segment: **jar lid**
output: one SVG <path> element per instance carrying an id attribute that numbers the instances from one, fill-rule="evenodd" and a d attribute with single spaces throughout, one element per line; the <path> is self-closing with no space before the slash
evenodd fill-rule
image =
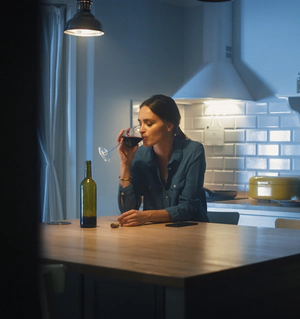
<path id="1" fill-rule="evenodd" d="M 295 184 L 299 184 L 300 186 L 300 176 L 287 176 L 283 177 L 275 176 L 254 176 L 249 179 L 249 183 L 252 184 L 260 185 L 275 184 L 286 185 Z"/>

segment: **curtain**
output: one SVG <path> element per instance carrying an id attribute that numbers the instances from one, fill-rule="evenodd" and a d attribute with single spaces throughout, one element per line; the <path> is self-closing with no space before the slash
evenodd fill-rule
<path id="1" fill-rule="evenodd" d="M 42 215 L 40 220 L 44 221 L 59 220 L 64 219 L 65 215 L 63 207 L 62 197 L 62 190 L 64 190 L 64 134 L 65 127 L 64 123 L 65 117 L 64 66 L 64 54 L 63 32 L 65 24 L 66 6 L 42 5 L 40 9 L 40 46 L 39 50 L 40 54 L 40 89 L 39 112 L 38 135 L 41 154 L 40 170 L 40 198 Z"/>

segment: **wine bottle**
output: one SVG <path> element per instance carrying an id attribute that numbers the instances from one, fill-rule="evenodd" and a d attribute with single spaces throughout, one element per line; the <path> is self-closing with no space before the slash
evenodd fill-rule
<path id="1" fill-rule="evenodd" d="M 92 174 L 91 167 L 92 163 L 89 160 L 85 162 L 85 176 L 84 180 L 80 183 L 80 227 L 85 228 L 89 228 L 96 227 L 97 223 L 97 187 L 96 183 L 92 178 Z"/>

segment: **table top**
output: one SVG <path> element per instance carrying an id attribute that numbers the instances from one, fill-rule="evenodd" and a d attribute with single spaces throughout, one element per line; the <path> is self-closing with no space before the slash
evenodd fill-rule
<path id="1" fill-rule="evenodd" d="M 111 228 L 110 223 L 116 222 L 117 216 L 98 217 L 96 228 L 80 228 L 78 220 L 71 220 L 71 225 L 48 225 L 44 222 L 40 226 L 41 245 L 40 250 L 40 257 L 42 262 L 57 262 L 64 263 L 70 270 L 97 275 L 101 275 L 138 281 L 166 285 L 164 286 L 183 288 L 189 280 L 197 283 L 197 279 L 234 270 L 240 270 L 240 274 L 253 271 L 253 266 L 257 271 L 257 264 L 261 268 L 265 267 L 275 269 L 290 263 L 300 269 L 300 230 L 295 230 L 207 223 L 199 223 L 195 226 L 177 228 L 173 227 L 166 227 L 164 223 L 160 224 L 151 224 L 134 227 L 125 227 Z"/>

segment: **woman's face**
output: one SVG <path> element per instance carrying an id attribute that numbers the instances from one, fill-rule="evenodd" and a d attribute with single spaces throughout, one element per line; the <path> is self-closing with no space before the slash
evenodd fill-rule
<path id="1" fill-rule="evenodd" d="M 140 125 L 140 132 L 143 139 L 143 145 L 147 147 L 152 146 L 161 142 L 166 141 L 166 137 L 172 133 L 173 124 L 163 122 L 158 116 L 151 111 L 149 107 L 143 106 L 139 112 L 138 120 Z"/>

